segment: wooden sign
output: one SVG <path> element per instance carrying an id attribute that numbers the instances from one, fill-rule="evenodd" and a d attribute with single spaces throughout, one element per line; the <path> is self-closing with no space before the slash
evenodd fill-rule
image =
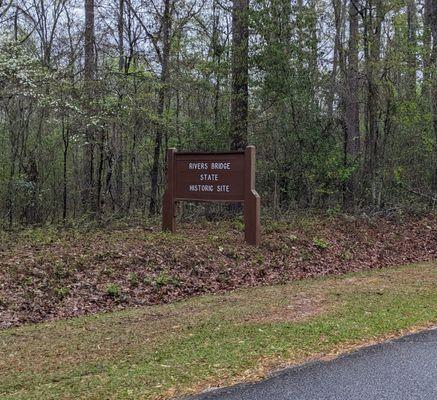
<path id="1" fill-rule="evenodd" d="M 163 230 L 176 232 L 176 201 L 206 201 L 229 202 L 240 202 L 244 204 L 245 241 L 253 245 L 258 245 L 260 240 L 260 198 L 255 189 L 255 146 L 249 146 L 243 151 L 238 151 L 218 153 L 200 153 L 178 152 L 173 148 L 167 150 L 167 185 L 163 201 Z"/>

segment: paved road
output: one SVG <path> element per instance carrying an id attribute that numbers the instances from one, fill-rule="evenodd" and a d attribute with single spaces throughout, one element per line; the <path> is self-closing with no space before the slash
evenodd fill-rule
<path id="1" fill-rule="evenodd" d="M 240 385 L 230 388 L 217 390 L 190 398 L 192 400 L 329 400 L 437 400 L 437 329 L 424 332 L 363 349 L 327 362 L 314 362 L 282 371 L 269 379 L 259 383 Z"/>

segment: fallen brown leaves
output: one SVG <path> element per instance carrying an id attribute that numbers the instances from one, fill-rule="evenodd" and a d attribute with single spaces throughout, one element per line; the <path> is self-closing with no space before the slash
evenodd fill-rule
<path id="1" fill-rule="evenodd" d="M 398 265 L 437 259 L 437 215 L 418 218 L 410 218 L 400 222 L 379 219 L 370 221 L 362 219 L 342 218 L 320 220 L 305 227 L 288 227 L 271 224 L 265 227 L 261 247 L 254 248 L 244 244 L 241 232 L 229 223 L 206 224 L 200 227 L 185 225 L 180 228 L 179 234 L 174 236 L 141 228 L 80 233 L 76 231 L 62 231 L 54 240 L 46 241 L 8 237 L 0 243 L 0 329 L 29 322 L 37 322 L 135 306 L 165 303 L 201 294 L 229 291 L 236 288 L 278 283 L 310 277 Z"/>

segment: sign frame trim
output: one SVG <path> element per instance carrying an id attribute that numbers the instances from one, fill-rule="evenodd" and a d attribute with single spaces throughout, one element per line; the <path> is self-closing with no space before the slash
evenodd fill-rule
<path id="1" fill-rule="evenodd" d="M 255 161 L 256 151 L 254 146 L 247 146 L 244 151 L 212 152 L 179 152 L 174 148 L 167 149 L 166 158 L 166 189 L 163 198 L 162 223 L 162 227 L 164 231 L 176 232 L 176 205 L 178 201 L 212 202 L 227 203 L 242 203 L 244 211 L 245 239 L 247 243 L 257 246 L 260 242 L 260 197 L 255 189 Z M 210 156 L 239 155 L 243 155 L 243 189 L 242 198 L 237 200 L 231 199 L 198 199 L 179 197 L 175 197 L 176 168 L 175 167 L 176 155 L 191 156 Z"/>

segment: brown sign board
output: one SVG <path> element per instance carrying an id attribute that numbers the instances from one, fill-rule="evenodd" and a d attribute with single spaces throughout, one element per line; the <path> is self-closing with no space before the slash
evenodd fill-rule
<path id="1" fill-rule="evenodd" d="M 175 232 L 176 202 L 181 201 L 206 201 L 229 202 L 240 202 L 244 204 L 245 239 L 249 244 L 258 245 L 260 238 L 259 218 L 260 210 L 260 198 L 255 189 L 255 146 L 249 146 L 243 151 L 239 151 L 216 153 L 200 153 L 178 152 L 174 149 L 167 149 L 167 185 L 163 203 L 163 229 L 168 231 Z"/>

